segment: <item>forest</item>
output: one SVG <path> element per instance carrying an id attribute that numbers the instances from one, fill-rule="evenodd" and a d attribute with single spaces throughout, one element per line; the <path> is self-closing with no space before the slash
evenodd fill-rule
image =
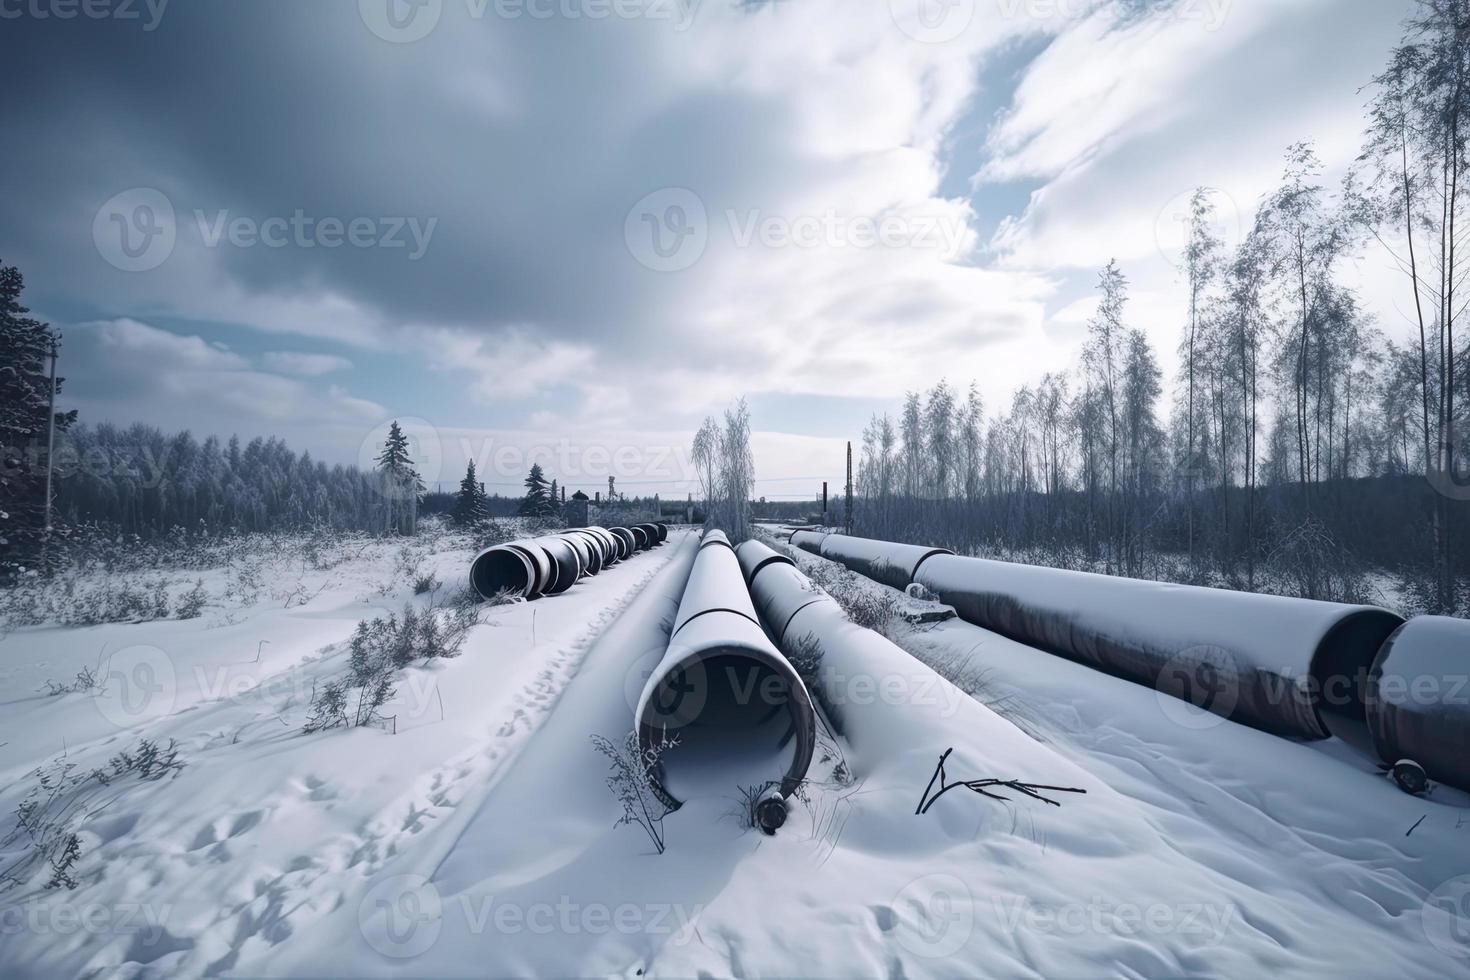
<path id="1" fill-rule="evenodd" d="M 1367 573 L 1390 569 L 1405 582 L 1409 602 L 1427 613 L 1467 610 L 1470 392 L 1460 290 L 1467 271 L 1463 249 L 1467 127 L 1470 123 L 1470 22 L 1460 2 L 1424 3 L 1370 88 L 1364 147 L 1338 187 L 1324 184 L 1324 165 L 1309 141 L 1289 147 L 1279 184 L 1261 200 L 1240 245 L 1228 250 L 1219 233 L 1214 190 L 1202 186 L 1191 196 L 1186 246 L 1179 258 L 1188 300 L 1180 312 L 1179 374 L 1167 405 L 1156 353 L 1128 315 L 1129 279 L 1115 261 L 1099 273 L 1097 306 L 1078 363 L 1024 387 L 989 416 L 975 387 L 960 391 L 945 382 L 909 395 L 897 416 L 875 416 L 863 434 L 853 525 L 859 533 L 979 551 L 999 551 L 1041 563 L 1327 598 L 1373 598 Z M 1343 280 L 1343 266 L 1367 249 L 1386 256 L 1400 274 L 1396 304 L 1408 322 L 1377 323 Z"/>

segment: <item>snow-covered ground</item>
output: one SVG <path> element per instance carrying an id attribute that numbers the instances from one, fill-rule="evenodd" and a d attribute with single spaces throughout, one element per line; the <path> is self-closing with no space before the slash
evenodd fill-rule
<path id="1" fill-rule="evenodd" d="M 1470 971 L 1470 801 L 1444 788 L 1428 800 L 1409 798 L 1335 743 L 1300 744 L 1268 736 L 955 621 L 897 635 L 902 646 L 951 675 L 967 671 L 1000 714 L 946 685 L 901 685 L 887 710 L 900 735 L 872 766 L 842 740 L 826 739 L 805 798 L 777 837 L 763 837 L 740 819 L 738 795 L 692 800 L 666 820 L 667 852 L 624 824 L 590 736 L 623 734 L 694 557 L 694 534 L 676 531 L 665 546 L 608 569 L 561 597 L 486 609 L 458 656 L 405 671 L 382 726 L 303 734 L 313 690 L 343 672 L 357 622 L 435 598 L 413 595 L 403 567 L 436 573 L 443 597 L 461 586 L 471 553 L 459 540 L 405 562 L 394 545 L 374 543 L 329 568 L 314 571 L 290 553 L 264 557 L 250 572 L 254 602 L 229 567 L 202 573 L 212 601 L 199 619 L 85 627 L 25 626 L 0 639 L 0 828 L 61 757 L 83 773 L 146 740 L 175 741 L 183 768 L 151 779 L 129 772 L 89 791 L 80 810 L 76 888 L 47 888 L 46 870 L 0 895 L 0 976 L 390 975 L 921 976 L 1450 976 Z M 957 790 L 917 817 L 913 814 L 941 752 L 954 746 L 950 779 L 995 776 L 1087 789 L 1054 807 L 1022 797 L 1006 804 Z M 104 677 L 97 691 L 44 694 L 86 666 Z M 857 781 L 833 774 L 844 756 Z"/>

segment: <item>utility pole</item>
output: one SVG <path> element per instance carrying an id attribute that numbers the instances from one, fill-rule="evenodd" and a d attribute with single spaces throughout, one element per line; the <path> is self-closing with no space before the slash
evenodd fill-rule
<path id="1" fill-rule="evenodd" d="M 845 532 L 850 535 L 853 533 L 853 510 L 854 500 L 852 443 L 848 440 L 846 452 L 846 481 L 845 504 Z"/>
<path id="2" fill-rule="evenodd" d="M 823 527 L 828 526 L 828 485 L 827 481 L 823 481 L 822 488 L 822 523 Z"/>
<path id="3" fill-rule="evenodd" d="M 48 447 L 46 465 L 44 528 L 42 543 L 42 565 L 43 571 L 49 568 L 48 555 L 52 526 L 53 468 L 55 425 L 55 403 L 57 388 L 57 364 L 59 352 L 55 336 L 50 339 L 50 387 L 48 403 Z"/>

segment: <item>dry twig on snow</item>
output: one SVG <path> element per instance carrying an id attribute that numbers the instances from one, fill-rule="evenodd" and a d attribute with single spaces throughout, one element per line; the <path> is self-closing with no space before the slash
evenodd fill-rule
<path id="1" fill-rule="evenodd" d="M 1042 792 L 1086 794 L 1086 789 L 1054 786 L 991 778 L 949 783 L 944 769 L 946 761 L 953 751 L 951 747 L 943 753 L 915 812 L 916 816 L 925 813 L 943 795 L 953 789 L 964 788 L 983 796 L 1004 802 L 1011 802 L 1010 798 L 988 790 L 995 789 L 1008 789 L 1048 804 L 1060 807 L 1060 803 L 1045 796 Z M 939 785 L 938 792 L 933 792 L 937 781 Z"/>

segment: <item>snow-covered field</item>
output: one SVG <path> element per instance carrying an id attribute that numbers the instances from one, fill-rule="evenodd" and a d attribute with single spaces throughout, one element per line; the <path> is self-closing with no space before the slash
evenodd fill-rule
<path id="1" fill-rule="evenodd" d="M 40 780 L 72 787 L 80 856 L 67 867 L 77 887 L 51 887 L 45 866 L 0 895 L 0 976 L 607 976 L 1179 976 L 1453 976 L 1470 966 L 1470 798 L 1441 787 L 1429 800 L 1410 798 L 1334 743 L 1300 744 L 1264 735 L 958 622 L 896 631 L 900 645 L 997 705 L 996 712 L 948 684 L 898 685 L 887 709 L 897 735 L 877 760 L 829 738 L 800 804 L 777 837 L 765 837 L 741 820 L 738 794 L 691 801 L 665 821 L 669 849 L 660 856 L 638 828 L 615 825 L 621 809 L 604 784 L 609 767 L 589 738 L 623 734 L 694 557 L 695 535 L 675 530 L 667 544 L 585 580 L 565 596 L 484 609 L 457 656 L 406 669 L 379 725 L 303 734 L 314 691 L 344 672 L 358 621 L 444 601 L 463 586 L 470 543 L 444 536 L 420 555 L 377 541 L 313 568 L 287 550 L 235 567 L 167 574 L 175 592 L 202 578 L 210 602 L 197 619 L 83 627 L 21 626 L 0 640 L 0 835 Z M 953 746 L 950 778 L 993 776 L 1087 789 L 1052 805 L 949 793 L 923 817 L 913 814 L 941 752 Z M 137 766 L 142 739 L 175 747 L 181 768 Z M 100 675 L 99 688 L 49 695 L 85 667 Z M 121 754 L 130 756 L 106 782 L 78 778 Z M 433 572 L 440 589 L 415 597 L 409 578 Z"/>

